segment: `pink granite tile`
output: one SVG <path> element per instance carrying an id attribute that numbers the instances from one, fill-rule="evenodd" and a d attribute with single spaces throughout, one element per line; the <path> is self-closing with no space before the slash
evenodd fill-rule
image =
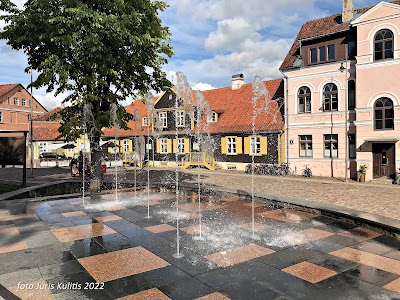
<path id="1" fill-rule="evenodd" d="M 397 279 L 385 285 L 384 288 L 395 292 L 400 293 L 400 278 Z"/>
<path id="2" fill-rule="evenodd" d="M 228 250 L 213 254 L 205 256 L 206 259 L 222 267 L 226 267 L 241 263 L 246 261 L 270 254 L 276 252 L 272 250 L 252 243 L 245 246 L 234 248 Z"/>
<path id="3" fill-rule="evenodd" d="M 323 267 L 307 262 L 302 262 L 300 263 L 283 269 L 281 270 L 285 272 L 302 279 L 312 283 L 316 283 L 326 279 L 333 276 L 337 274 L 337 273 L 333 271 Z"/>
<path id="4" fill-rule="evenodd" d="M 193 203 L 180 204 L 179 206 L 179 209 L 190 212 L 195 211 L 196 213 L 199 209 L 198 201 Z M 223 208 L 223 206 L 219 205 L 209 202 L 201 202 L 200 206 L 201 210 L 202 211 L 206 211 L 218 209 Z"/>
<path id="5" fill-rule="evenodd" d="M 17 228 L 14 224 L 10 224 L 12 225 L 1 225 L 0 228 L 0 237 L 5 237 L 18 236 L 20 234 Z"/>
<path id="6" fill-rule="evenodd" d="M 20 299 L 25 300 L 53 300 L 55 299 L 47 282 L 46 282 L 43 278 L 38 281 L 29 283 L 27 287 L 32 287 L 34 288 L 29 288 L 23 289 L 16 287 L 12 287 L 8 290 Z"/>
<path id="7" fill-rule="evenodd" d="M 141 273 L 156 269 L 162 268 L 170 265 L 169 263 L 142 247 L 136 247 L 123 250 L 77 259 L 80 263 L 90 274 L 97 282 L 105 282 Z"/>
<path id="8" fill-rule="evenodd" d="M 121 298 L 117 298 L 116 300 L 168 300 L 172 299 L 166 296 L 166 295 L 156 288 L 152 288 L 152 289 L 147 290 L 131 295 L 126 296 Z"/>
<path id="9" fill-rule="evenodd" d="M 10 244 L 8 244 L 0 245 L 0 253 L 5 253 L 17 251 L 22 250 L 24 250 L 28 248 L 27 244 L 23 241 L 19 241 L 21 242 L 17 242 Z"/>
<path id="10" fill-rule="evenodd" d="M 197 225 L 189 226 L 181 228 L 180 229 L 188 234 L 193 235 L 198 235 L 200 232 L 200 228 L 198 224 Z M 202 225 L 202 233 L 205 233 L 210 232 L 210 228 L 204 225 Z"/>
<path id="11" fill-rule="evenodd" d="M 382 234 L 376 231 L 362 227 L 356 227 L 356 228 L 349 230 L 345 233 L 344 234 L 344 235 L 349 236 L 358 240 L 361 241 L 369 240 L 382 235 Z"/>
<path id="12" fill-rule="evenodd" d="M 340 257 L 347 260 L 362 264 L 376 268 L 382 270 L 400 275 L 400 261 L 378 255 L 351 248 L 347 247 L 330 253 L 332 255 Z"/>
<path id="13" fill-rule="evenodd" d="M 160 233 L 169 231 L 176 230 L 176 228 L 167 224 L 161 224 L 152 226 L 148 227 L 145 227 L 145 229 L 151 232 L 156 233 Z"/>
<path id="14" fill-rule="evenodd" d="M 222 294 L 218 292 L 214 292 L 214 293 L 201 297 L 194 299 L 197 300 L 229 300 L 231 299 Z"/>
<path id="15" fill-rule="evenodd" d="M 71 212 L 61 213 L 64 217 L 71 217 L 82 216 L 86 216 L 87 214 L 83 211 L 75 211 Z"/>
<path id="16" fill-rule="evenodd" d="M 108 234 L 113 234 L 117 232 L 102 223 L 91 223 L 93 224 L 88 224 L 70 227 L 52 229 L 53 234 L 62 242 L 64 242 L 100 236 Z"/>
<path id="17" fill-rule="evenodd" d="M 254 230 L 257 232 L 262 232 L 266 230 L 269 226 L 265 224 L 261 223 L 254 222 Z M 239 225 L 239 227 L 246 230 L 251 231 L 253 230 L 253 226 L 252 223 L 247 223 Z"/>
<path id="18" fill-rule="evenodd" d="M 106 216 L 96 217 L 95 219 L 100 222 L 106 222 L 118 220 L 121 220 L 122 218 L 116 215 L 109 215 L 111 216 Z"/>

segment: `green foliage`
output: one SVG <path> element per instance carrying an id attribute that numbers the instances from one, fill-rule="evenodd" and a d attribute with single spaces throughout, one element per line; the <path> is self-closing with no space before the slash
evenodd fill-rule
<path id="1" fill-rule="evenodd" d="M 169 41 L 170 33 L 168 28 L 163 26 L 157 12 L 167 9 L 167 4 L 162 1 L 142 0 L 28 0 L 23 10 L 19 10 L 8 0 L 2 0 L 0 8 L 9 13 L 0 17 L 7 23 L 0 35 L 0 39 L 6 39 L 8 45 L 17 50 L 23 50 L 28 58 L 28 68 L 39 71 L 39 76 L 31 85 L 36 88 L 47 87 L 47 92 L 54 91 L 56 95 L 67 91 L 72 94 L 64 101 L 73 104 L 59 113 L 63 121 L 59 132 L 69 140 L 75 140 L 82 132 L 82 109 L 85 102 L 90 104 L 94 118 L 91 130 L 99 131 L 109 125 L 111 104 L 133 96 L 138 92 L 143 95 L 148 90 L 160 91 L 163 87 L 171 85 L 161 68 L 173 54 Z M 127 121 L 132 117 L 119 106 L 118 115 L 121 128 L 126 128 Z"/>

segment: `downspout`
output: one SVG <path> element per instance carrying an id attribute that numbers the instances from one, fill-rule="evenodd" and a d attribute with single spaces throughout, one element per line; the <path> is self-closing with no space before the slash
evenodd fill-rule
<path id="1" fill-rule="evenodd" d="M 280 70 L 284 77 L 284 88 L 285 92 L 284 96 L 285 116 L 286 138 L 286 163 L 289 164 L 289 126 L 288 107 L 288 78 L 282 70 Z"/>

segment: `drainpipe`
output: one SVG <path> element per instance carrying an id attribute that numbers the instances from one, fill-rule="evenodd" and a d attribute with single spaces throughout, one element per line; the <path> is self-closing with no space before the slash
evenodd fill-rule
<path id="1" fill-rule="evenodd" d="M 282 70 L 280 70 L 284 77 L 284 87 L 285 93 L 284 98 L 285 114 L 285 118 L 286 136 L 286 163 L 289 164 L 289 127 L 288 108 L 288 82 L 289 80 Z"/>

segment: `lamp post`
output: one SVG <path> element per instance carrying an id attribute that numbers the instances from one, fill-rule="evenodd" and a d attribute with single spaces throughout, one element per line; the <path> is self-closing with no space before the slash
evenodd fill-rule
<path id="1" fill-rule="evenodd" d="M 34 153 L 33 140 L 33 106 L 32 87 L 32 67 L 30 70 L 31 79 L 31 83 L 30 102 L 30 124 L 29 128 L 30 134 L 30 177 L 33 177 L 33 157 Z"/>
<path id="2" fill-rule="evenodd" d="M 345 181 L 348 181 L 348 143 L 349 145 L 348 136 L 348 87 L 347 74 L 348 70 L 347 61 L 348 63 L 347 54 L 347 46 L 346 44 L 345 51 L 345 62 L 346 66 L 345 67 L 342 61 L 341 65 L 339 69 L 341 71 L 340 72 L 344 73 L 345 77 L 345 82 L 344 80 L 345 86 Z"/>

